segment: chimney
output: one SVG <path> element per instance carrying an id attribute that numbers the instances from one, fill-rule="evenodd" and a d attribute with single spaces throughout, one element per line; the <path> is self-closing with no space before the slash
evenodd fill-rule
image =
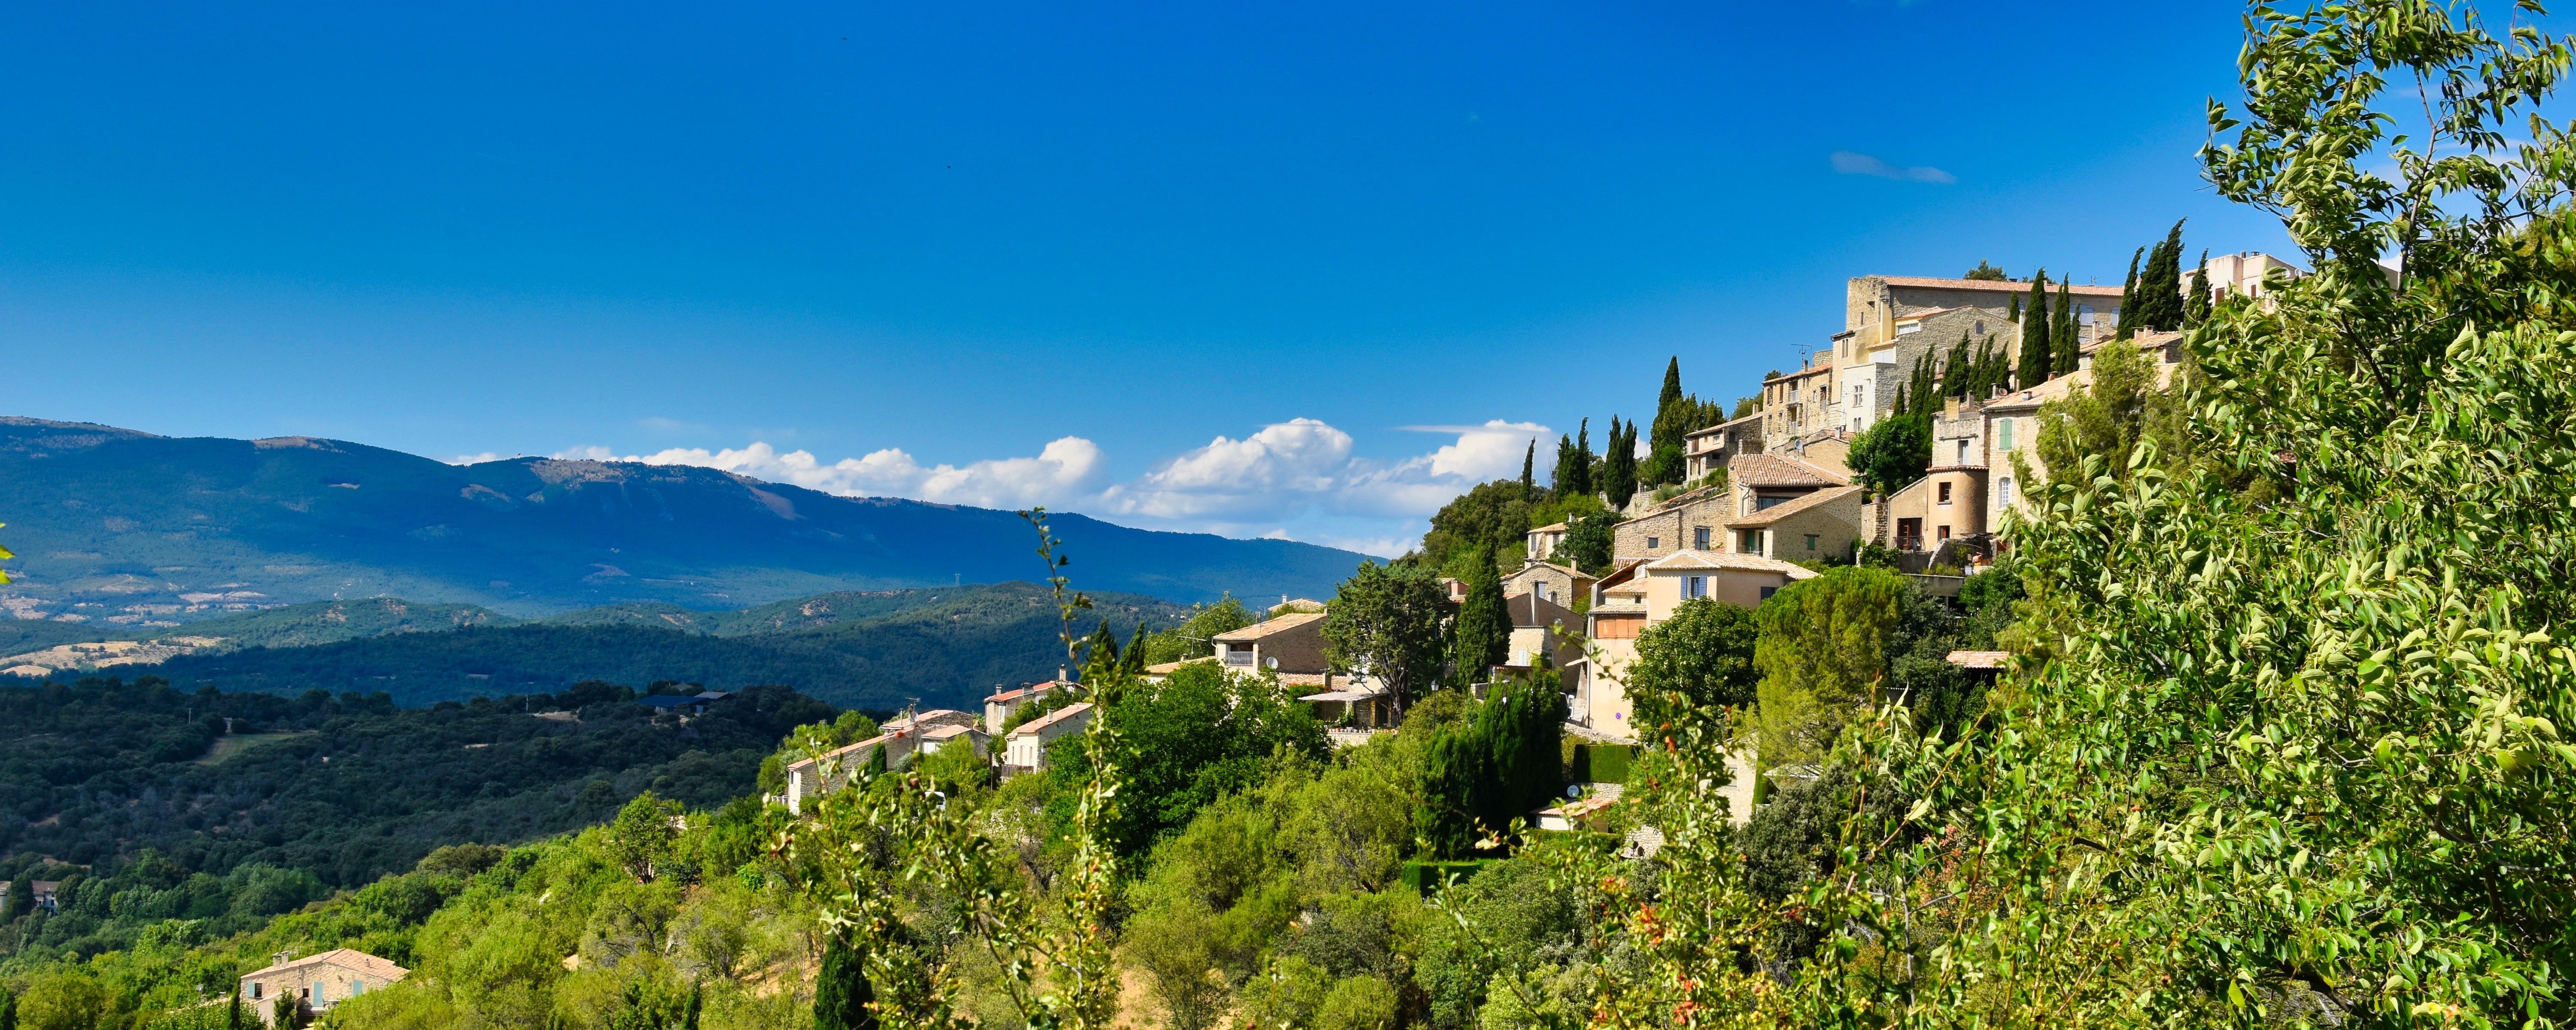
<path id="1" fill-rule="evenodd" d="M 292 951 L 283 951 L 273 954 L 273 965 L 283 965 L 290 961 L 292 957 Z"/>
<path id="2" fill-rule="evenodd" d="M 1057 680 L 1059 682 L 1065 682 L 1069 681 L 1069 666 L 1060 665 Z"/>

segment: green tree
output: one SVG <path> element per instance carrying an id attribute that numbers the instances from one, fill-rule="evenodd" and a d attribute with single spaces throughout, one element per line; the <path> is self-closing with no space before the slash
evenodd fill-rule
<path id="1" fill-rule="evenodd" d="M 1781 589 L 1754 612 L 1760 629 L 1753 663 L 1762 676 L 1757 688 L 1760 751 L 1766 767 L 1817 760 L 1830 750 L 1841 728 L 1879 700 L 1877 685 L 1885 671 L 1888 636 L 1896 627 L 1908 589 L 1903 577 L 1883 569 L 1843 566 Z"/>
<path id="2" fill-rule="evenodd" d="M 1534 437 L 1525 451 L 1524 463 L 1520 478 L 1523 494 L 1535 498 L 1536 490 L 1534 477 L 1535 439 Z"/>
<path id="3" fill-rule="evenodd" d="M 2124 280 L 2115 336 L 2120 339 L 2128 339 L 2134 335 L 2137 323 L 2136 318 L 2140 300 L 2139 284 L 2140 264 L 2147 248 L 2141 246 L 2133 255 Z"/>
<path id="4" fill-rule="evenodd" d="M 1437 682 L 1444 653 L 1442 630 L 1448 614 L 1446 592 L 1433 576 L 1421 570 L 1367 562 L 1339 587 L 1331 612 L 1322 629 L 1328 658 L 1338 672 L 1364 674 L 1386 687 L 1399 710 Z"/>
<path id="5" fill-rule="evenodd" d="M 1587 496 L 1596 492 L 1594 477 L 1596 460 L 1588 444 L 1588 418 L 1579 425 L 1578 437 L 1573 438 L 1561 437 L 1557 461 L 1552 474 L 1551 490 L 1559 496 Z"/>
<path id="6" fill-rule="evenodd" d="M 1460 684 L 1481 682 L 1487 671 L 1508 657 L 1512 620 L 1504 598 L 1500 578 L 1490 563 L 1478 563 L 1466 577 L 1466 595 L 1453 621 L 1450 636 L 1450 660 L 1453 678 Z"/>
<path id="7" fill-rule="evenodd" d="M 2146 270 L 2140 273 L 2137 328 L 2149 331 L 2181 329 L 2184 323 L 2180 276 L 2181 235 L 2184 221 L 2179 219 L 2170 230 L 2166 238 L 2151 249 Z"/>
<path id="8" fill-rule="evenodd" d="M 835 933 L 826 933 L 822 961 L 815 985 L 813 1016 L 815 1030 L 876 1030 L 880 1023 L 870 1004 L 875 1000 L 873 987 L 867 977 L 865 956 Z"/>
<path id="9" fill-rule="evenodd" d="M 1198 811 L 1222 796 L 1260 783 L 1266 763 L 1281 751 L 1312 757 L 1322 755 L 1327 747 L 1322 727 L 1274 674 L 1238 675 L 1208 662 L 1181 667 L 1158 684 L 1143 684 L 1115 692 L 1100 716 L 1115 743 L 1104 753 L 1075 749 L 1048 755 L 1052 774 L 1065 784 L 1084 783 L 1103 765 L 1117 769 L 1133 791 L 1104 821 L 1100 837 L 1113 854 L 1127 859 L 1145 854 L 1156 842 L 1187 825 Z"/>
<path id="10" fill-rule="evenodd" d="M 2036 451 L 2052 479 L 2085 474 L 2085 456 L 2099 456 L 2098 470 L 2123 479 L 2130 473 L 2132 450 L 2160 423 L 2159 413 L 2177 402 L 2157 389 L 2155 364 L 2130 341 L 2111 341 L 2096 351 L 2090 383 L 2042 407 Z"/>
<path id="11" fill-rule="evenodd" d="M 1636 426 L 1632 423 L 1623 424 L 1615 415 L 1611 420 L 1607 449 L 1600 468 L 1601 491 L 1612 510 L 1624 509 L 1639 487 L 1639 470 L 1635 454 Z"/>
<path id="12" fill-rule="evenodd" d="M 1149 635 L 1135 668 L 1213 656 L 1212 641 L 1215 636 L 1251 625 L 1255 622 L 1253 614 L 1228 593 L 1216 603 L 1200 610 L 1177 628 Z M 1137 650 L 1132 644 L 1128 650 L 1132 653 Z"/>
<path id="13" fill-rule="evenodd" d="M 2078 369 L 2081 363 L 2079 332 L 2079 313 L 2071 295 L 2071 284 L 2061 282 L 2056 302 L 2056 310 L 2051 333 L 2051 366 L 2061 374 L 2070 373 Z"/>
<path id="14" fill-rule="evenodd" d="M 2200 258 L 2185 304 L 2183 316 L 2183 327 L 2197 327 L 2211 316 L 2214 287 L 2210 281 L 2206 249 Z"/>
<path id="15" fill-rule="evenodd" d="M 1925 415 L 1892 413 L 1883 417 L 1853 440 L 1847 453 L 1847 459 L 1859 482 L 1880 495 L 1891 494 L 1921 479 L 1928 471 L 1931 455 L 1931 419 Z"/>
<path id="16" fill-rule="evenodd" d="M 1974 281 L 2008 281 L 2008 276 L 2002 268 L 1994 266 L 1981 259 L 1977 266 L 1964 274 L 1963 278 Z"/>
<path id="17" fill-rule="evenodd" d="M 2053 378 L 2049 317 L 2046 294 L 2047 276 L 2042 268 L 2034 277 L 2027 302 L 2020 308 L 2021 344 L 2017 367 L 2020 373 L 2018 385 L 2025 389 Z"/>
<path id="18" fill-rule="evenodd" d="M 1622 675 L 1639 727 L 1659 727 L 1689 713 L 1725 707 L 1744 707 L 1752 704 L 1760 677 L 1753 662 L 1760 629 L 1751 610 L 1702 597 L 1678 604 L 1670 617 L 1638 634 L 1635 656 Z"/>
<path id="19" fill-rule="evenodd" d="M 667 860 L 678 834 L 673 822 L 683 813 L 680 805 L 660 798 L 648 789 L 630 801 L 621 809 L 610 827 L 611 849 L 620 865 L 639 882 L 652 882 L 657 876 L 657 864 Z"/>
<path id="20" fill-rule="evenodd" d="M 1560 564 L 1570 564 L 1586 574 L 1597 576 L 1606 574 L 1613 562 L 1615 546 L 1615 526 L 1624 520 L 1616 511 L 1598 511 L 1577 516 L 1569 520 L 1565 534 L 1551 557 Z"/>

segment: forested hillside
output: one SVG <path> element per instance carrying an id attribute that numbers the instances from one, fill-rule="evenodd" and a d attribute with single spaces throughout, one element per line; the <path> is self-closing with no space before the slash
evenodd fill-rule
<path id="1" fill-rule="evenodd" d="M 153 667 L 119 667 L 127 675 L 152 674 L 189 687 L 210 683 L 228 692 L 383 691 L 404 707 L 475 696 L 559 691 L 587 679 L 639 684 L 668 679 L 724 690 L 763 684 L 786 685 L 839 705 L 894 708 L 916 699 L 933 706 L 971 707 L 995 687 L 1051 678 L 1062 661 L 1053 602 L 1033 584 L 1009 583 L 991 586 L 818 596 L 742 612 L 698 612 L 632 605 L 586 611 L 535 624 L 477 624 L 436 632 L 398 632 L 307 647 L 262 647 L 181 657 Z M 1140 624 L 1166 629 L 1189 619 L 1192 609 L 1137 595 L 1102 595 L 1085 618 L 1085 630 L 1103 622 L 1123 640 Z"/>

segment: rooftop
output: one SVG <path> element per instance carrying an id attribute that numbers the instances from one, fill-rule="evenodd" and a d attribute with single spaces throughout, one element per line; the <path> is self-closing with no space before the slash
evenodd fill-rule
<path id="1" fill-rule="evenodd" d="M 1726 570 L 1769 572 L 1783 574 L 1795 581 L 1817 577 L 1816 571 L 1787 561 L 1754 555 L 1715 551 L 1684 550 L 1647 563 L 1645 569 L 1652 571 Z"/>
<path id="2" fill-rule="evenodd" d="M 1764 453 L 1737 456 L 1730 464 L 1729 476 L 1732 483 L 1748 486 L 1836 486 L 1849 485 L 1851 481 L 1847 474 L 1791 455 Z"/>
<path id="3" fill-rule="evenodd" d="M 315 965 L 334 965 L 390 980 L 399 979 L 407 975 L 409 970 L 382 958 L 353 949 L 341 948 L 277 964 L 243 975 L 244 979 L 275 974 Z"/>
<path id="4" fill-rule="evenodd" d="M 1947 655 L 1947 662 L 1955 666 L 1968 669 L 2001 669 L 2007 665 L 2011 656 L 2009 652 L 1997 651 L 1954 650 Z"/>
<path id="5" fill-rule="evenodd" d="M 1818 490 L 1730 522 L 1731 527 L 1754 528 L 1772 525 L 1783 519 L 1862 492 L 1860 486 L 1843 486 Z"/>
<path id="6" fill-rule="evenodd" d="M 1325 613 L 1292 613 L 1276 616 L 1264 622 L 1219 634 L 1210 639 L 1221 642 L 1247 642 L 1257 640 L 1324 619 Z"/>
<path id="7" fill-rule="evenodd" d="M 1860 277 L 1877 279 L 1892 287 L 2011 292 L 2027 292 L 2032 285 L 2029 281 L 2015 280 L 1996 281 L 1904 276 L 1882 276 Z M 2118 286 L 2070 285 L 2066 286 L 2072 296 L 2097 297 L 2121 297 L 2124 291 Z M 2057 284 L 2052 284 L 2050 290 L 2053 296 Z"/>
<path id="8" fill-rule="evenodd" d="M 1066 722 L 1084 717 L 1093 707 L 1091 702 L 1078 702 L 1021 725 L 1013 731 L 1012 736 L 1037 735 Z"/>
<path id="9" fill-rule="evenodd" d="M 1049 681 L 1041 683 L 1028 684 L 1016 689 L 997 693 L 986 698 L 986 703 L 1004 703 L 1044 694 L 1072 684 L 1065 681 Z"/>

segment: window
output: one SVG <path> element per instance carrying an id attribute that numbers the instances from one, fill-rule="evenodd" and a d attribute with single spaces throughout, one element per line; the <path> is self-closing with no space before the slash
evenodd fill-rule
<path id="1" fill-rule="evenodd" d="M 1703 576 L 1684 577 L 1683 588 L 1683 599 L 1698 599 L 1707 597 L 1707 577 Z"/>
<path id="2" fill-rule="evenodd" d="M 1971 440 L 1963 438 L 1956 442 L 1956 464 L 1963 466 L 1969 464 Z"/>
<path id="3" fill-rule="evenodd" d="M 1659 549 L 1660 545 L 1660 541 L 1658 537 L 1650 536 L 1646 538 L 1645 546 L 1649 551 Z"/>
<path id="4" fill-rule="evenodd" d="M 1694 549 L 1705 550 L 1710 549 L 1711 531 L 1710 527 L 1696 527 L 1694 531 Z"/>
<path id="5" fill-rule="evenodd" d="M 1974 324 L 1974 333 L 1977 335 L 1983 335 L 1986 331 L 1985 323 L 1981 320 L 1977 320 Z"/>
<path id="6" fill-rule="evenodd" d="M 1953 483 L 1946 481 L 1937 483 L 1937 503 L 1948 504 L 1952 502 Z"/>
<path id="7" fill-rule="evenodd" d="M 1758 555 L 1763 553 L 1764 531 L 1758 529 L 1738 530 L 1737 553 Z"/>
<path id="8" fill-rule="evenodd" d="M 2006 418 L 1997 420 L 1996 425 L 1996 441 L 1997 449 L 2003 451 L 2009 451 L 2013 449 L 2013 419 Z"/>
<path id="9" fill-rule="evenodd" d="M 1806 550 L 1812 552 L 1818 549 L 1819 534 L 1806 534 L 1804 538 Z"/>
<path id="10" fill-rule="evenodd" d="M 1997 509 L 2009 508 L 2013 504 L 2014 482 L 2009 476 L 1999 480 L 1997 486 Z"/>
<path id="11" fill-rule="evenodd" d="M 1778 591 L 1779 587 L 1775 586 L 1764 586 L 1760 588 L 1759 595 L 1760 599 L 1767 600 L 1771 597 Z"/>
<path id="12" fill-rule="evenodd" d="M 264 996 L 264 984 L 259 982 L 253 982 L 250 986 L 250 998 L 254 1000 L 262 999 Z"/>
<path id="13" fill-rule="evenodd" d="M 1951 537 L 1951 527 L 1947 525 L 1941 525 L 1937 527 L 1937 539 L 1941 541 L 1948 541 Z"/>
<path id="14" fill-rule="evenodd" d="M 1553 593 L 1552 584 L 1542 581 L 1535 584 L 1535 592 L 1539 600 L 1546 601 L 1553 601 Z"/>

